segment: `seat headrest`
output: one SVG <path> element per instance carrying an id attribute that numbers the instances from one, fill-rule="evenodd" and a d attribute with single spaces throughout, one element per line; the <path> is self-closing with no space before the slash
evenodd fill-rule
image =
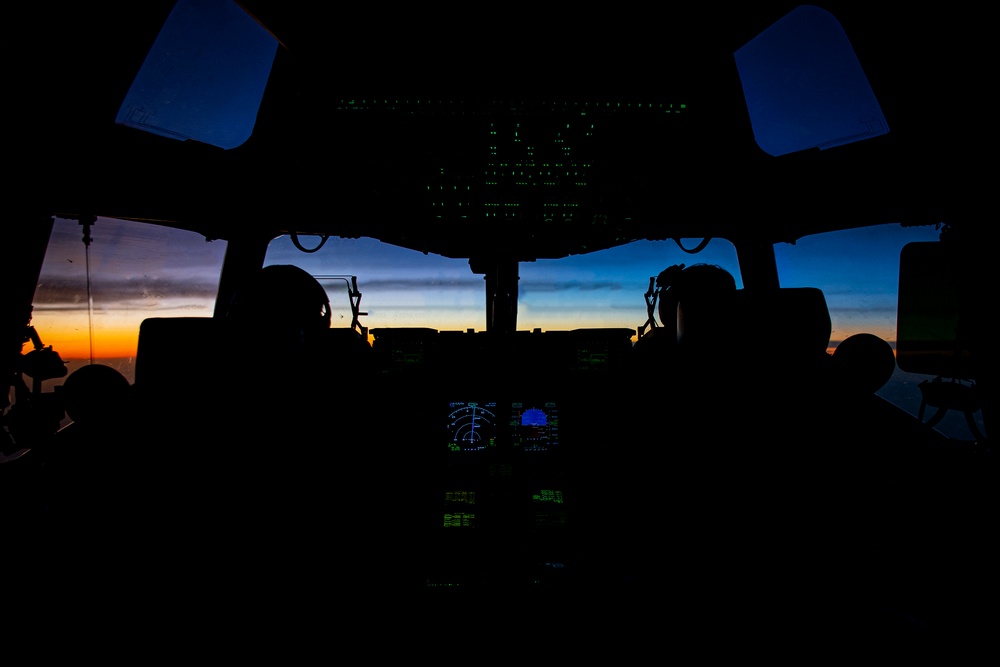
<path id="1" fill-rule="evenodd" d="M 159 383 L 167 379 L 174 379 L 182 376 L 187 377 L 193 367 L 203 374 L 209 374 L 214 371 L 219 355 L 223 352 L 220 322 L 210 317 L 153 317 L 144 319 L 140 325 L 135 366 L 135 385 L 140 386 Z"/>
<path id="2" fill-rule="evenodd" d="M 802 287 L 798 288 L 781 288 L 761 290 L 741 289 L 736 292 L 736 309 L 749 341 L 758 352 L 775 355 L 779 358 L 796 358 L 825 355 L 829 346 L 832 332 L 832 325 L 824 294 L 819 288 Z"/>
<path id="3" fill-rule="evenodd" d="M 847 338 L 839 344 L 832 354 L 839 380 L 848 388 L 864 393 L 874 393 L 883 387 L 891 378 L 896 366 L 895 357 L 891 345 L 886 341 L 871 333 L 858 333 Z"/>

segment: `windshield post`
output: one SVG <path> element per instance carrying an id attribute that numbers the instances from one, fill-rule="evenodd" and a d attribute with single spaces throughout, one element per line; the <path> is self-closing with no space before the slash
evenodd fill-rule
<path id="1" fill-rule="evenodd" d="M 230 239 L 227 245 L 225 257 L 221 272 L 217 298 L 215 305 L 214 316 L 218 318 L 224 316 L 237 286 L 242 283 L 245 277 L 263 266 L 268 246 L 271 239 L 265 236 L 256 236 Z"/>
<path id="2" fill-rule="evenodd" d="M 512 333 L 516 331 L 517 319 L 517 307 L 519 272 L 517 260 L 491 258 L 487 260 L 471 258 L 469 263 L 473 273 L 484 275 L 486 291 L 486 331 L 501 333 Z"/>
<path id="3" fill-rule="evenodd" d="M 53 226 L 54 217 L 41 215 L 11 226 L 6 237 L 0 262 L 0 269 L 2 273 L 3 295 L 0 299 L 0 337 L 2 337 L 3 353 L 0 357 L 0 372 L 6 380 L 5 389 L 9 389 L 10 383 L 18 365 L 18 354 L 26 340 L 25 335 L 31 319 L 33 297 L 38 282 L 42 264 Z"/>
<path id="4" fill-rule="evenodd" d="M 744 285 L 756 288 L 776 288 L 780 287 L 776 260 L 773 245 L 769 243 L 760 243 L 743 240 L 737 240 L 733 242 L 736 249 L 740 272 Z"/>

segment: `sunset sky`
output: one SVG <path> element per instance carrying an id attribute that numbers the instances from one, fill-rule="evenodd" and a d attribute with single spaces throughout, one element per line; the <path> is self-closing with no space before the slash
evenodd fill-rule
<path id="1" fill-rule="evenodd" d="M 209 242 L 197 235 L 161 227 L 101 218 L 93 227 L 89 256 L 89 279 L 93 308 L 88 308 L 88 258 L 79 223 L 57 219 L 35 298 L 32 323 L 42 338 L 66 359 L 129 357 L 135 354 L 138 328 L 143 318 L 157 316 L 211 316 L 226 242 Z M 274 241 L 265 263 L 294 263 L 319 276 L 357 276 L 364 324 L 369 327 L 427 327 L 440 330 L 485 329 L 485 286 L 483 276 L 472 273 L 467 261 L 424 254 L 372 240 L 331 238 L 319 252 L 310 255 L 297 250 L 286 237 Z M 741 286 L 734 248 L 726 241 L 716 240 L 697 256 L 682 252 L 673 241 L 641 242 L 585 255 L 520 264 L 518 330 L 561 330 L 596 327 L 622 327 L 634 330 L 646 321 L 644 294 L 650 278 L 671 264 L 716 263 L 732 270 Z M 784 287 L 811 286 L 823 288 L 831 313 L 834 343 L 862 330 L 894 342 L 899 251 L 906 242 L 937 240 L 939 232 L 933 227 L 907 228 L 889 225 L 834 234 L 821 245 L 817 239 L 802 239 L 796 245 L 777 245 L 779 272 Z M 335 307 L 334 326 L 350 325 L 350 312 L 344 279 L 323 278 Z"/>

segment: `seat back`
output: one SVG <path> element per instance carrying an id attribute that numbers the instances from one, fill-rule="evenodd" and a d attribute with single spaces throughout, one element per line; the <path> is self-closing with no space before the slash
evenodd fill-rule
<path id="1" fill-rule="evenodd" d="M 140 326 L 135 367 L 134 385 L 142 401 L 148 406 L 152 403 L 163 401 L 170 403 L 196 394 L 217 376 L 223 365 L 225 351 L 220 321 L 210 317 L 155 317 L 144 319 Z"/>
<path id="2" fill-rule="evenodd" d="M 135 373 L 135 385 L 145 400 L 174 400 L 210 393 L 215 398 L 219 397 L 218 392 L 230 384 L 229 374 L 240 368 L 253 371 L 256 360 L 241 341 L 245 339 L 238 330 L 223 320 L 209 317 L 157 317 L 145 319 L 140 326 Z M 371 345 L 354 330 L 347 328 L 331 328 L 322 331 L 314 338 L 315 345 L 304 362 L 315 367 L 316 374 L 334 370 L 338 374 L 328 380 L 360 380 L 371 371 Z"/>
<path id="3" fill-rule="evenodd" d="M 737 318 L 742 324 L 751 353 L 764 356 L 784 367 L 813 361 L 826 355 L 832 333 L 832 324 L 824 294 L 820 289 L 810 287 L 756 290 L 748 289 L 739 290 L 736 295 Z"/>
<path id="4" fill-rule="evenodd" d="M 828 350 L 832 329 L 831 320 L 823 292 L 819 288 L 804 287 L 758 290 L 742 289 L 735 294 L 733 319 L 737 329 L 732 332 L 729 345 L 738 349 L 740 353 L 729 356 L 734 362 L 730 369 L 743 387 L 736 397 L 743 417 L 749 421 L 765 420 L 774 432 L 784 432 L 793 443 L 812 429 L 811 423 L 817 418 L 825 419 L 820 396 L 832 392 L 832 360 Z"/>

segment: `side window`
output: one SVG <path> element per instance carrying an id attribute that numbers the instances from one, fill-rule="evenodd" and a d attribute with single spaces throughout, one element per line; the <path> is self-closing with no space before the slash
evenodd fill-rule
<path id="1" fill-rule="evenodd" d="M 845 339 L 856 333 L 871 333 L 889 342 L 895 351 L 900 255 L 901 250 L 909 242 L 938 241 L 940 232 L 935 226 L 911 227 L 886 225 L 860 229 L 838 231 L 801 239 L 793 245 L 779 245 L 775 247 L 781 285 L 785 287 L 818 287 L 824 291 L 832 321 L 831 352 Z M 922 396 L 919 386 L 921 382 L 932 380 L 932 376 L 903 371 L 897 366 L 892 378 L 876 393 L 914 416 L 920 415 Z M 949 437 L 969 441 L 973 436 L 963 414 L 951 410 L 937 425 L 937 429 Z M 924 421 L 930 420 L 932 410 L 925 410 Z M 975 415 L 981 428 L 981 412 Z"/>
<path id="2" fill-rule="evenodd" d="M 134 363 L 140 323 L 147 317 L 212 316 L 226 244 L 223 240 L 210 242 L 196 233 L 148 224 L 99 217 L 89 229 L 89 244 L 84 241 L 85 227 L 75 220 L 56 219 L 34 296 L 31 324 L 44 345 L 51 346 L 66 361 L 69 372 L 91 362 L 113 366 L 130 380 L 134 382 Z"/>

